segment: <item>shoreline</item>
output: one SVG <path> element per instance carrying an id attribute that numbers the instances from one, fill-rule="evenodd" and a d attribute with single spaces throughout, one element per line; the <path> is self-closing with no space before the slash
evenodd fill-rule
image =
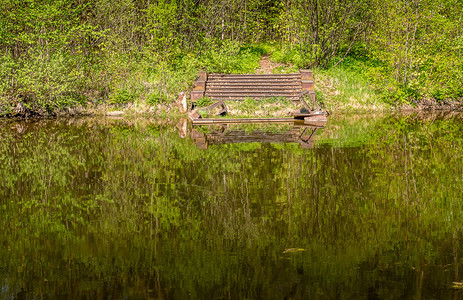
<path id="1" fill-rule="evenodd" d="M 49 119 L 65 117 L 82 117 L 86 116 L 101 117 L 144 116 L 167 117 L 176 117 L 187 116 L 187 113 L 180 113 L 175 102 L 168 104 L 148 105 L 132 103 L 122 106 L 103 104 L 98 104 L 91 107 L 78 106 L 65 108 L 46 113 L 33 111 L 25 109 L 13 109 L 13 113 L 2 115 L 0 119 Z M 341 108 L 334 108 L 330 105 L 322 109 L 329 115 L 344 115 L 374 113 L 384 113 L 411 112 L 424 112 L 428 113 L 439 112 L 455 112 L 459 113 L 463 112 L 463 103 L 458 101 L 452 102 L 448 101 L 448 103 L 439 103 L 433 102 L 421 103 L 415 106 L 409 104 L 398 106 L 389 106 L 363 105 L 359 107 L 345 106 Z M 232 113 L 227 115 L 229 117 L 242 117 L 263 118 L 289 116 L 290 107 L 277 107 L 270 111 L 268 109 L 264 112 L 260 109 L 252 108 L 252 112 L 247 112 L 237 105 L 231 101 L 225 103 L 230 104 Z M 262 103 L 263 108 L 268 103 Z M 259 108 L 259 102 L 255 105 Z"/>

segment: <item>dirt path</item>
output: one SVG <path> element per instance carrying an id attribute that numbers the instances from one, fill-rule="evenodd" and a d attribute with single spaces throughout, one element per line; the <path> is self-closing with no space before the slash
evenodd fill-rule
<path id="1" fill-rule="evenodd" d="M 256 74 L 271 74 L 273 73 L 273 69 L 284 65 L 285 64 L 271 62 L 269 58 L 269 56 L 262 56 L 262 57 L 259 63 L 260 67 L 257 69 L 256 70 Z"/>

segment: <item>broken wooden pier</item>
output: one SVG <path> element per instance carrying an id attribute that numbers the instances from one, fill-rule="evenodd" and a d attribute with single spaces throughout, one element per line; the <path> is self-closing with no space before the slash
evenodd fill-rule
<path id="1" fill-rule="evenodd" d="M 313 75 L 312 70 L 301 70 L 300 73 L 282 74 L 208 74 L 204 72 L 200 74 L 191 93 L 191 107 L 189 115 L 194 124 L 212 124 L 218 120 L 221 122 L 238 123 L 263 122 L 284 122 L 288 120 L 301 119 L 308 122 L 326 122 L 326 116 L 321 110 L 315 98 Z M 210 112 L 217 107 L 221 107 L 215 115 L 225 115 L 227 112 L 226 101 L 238 101 L 250 98 L 256 100 L 275 97 L 283 97 L 302 104 L 303 109 L 293 112 L 293 118 L 284 118 L 236 119 L 203 119 L 195 109 L 195 102 L 204 97 L 218 102 L 206 109 Z"/>

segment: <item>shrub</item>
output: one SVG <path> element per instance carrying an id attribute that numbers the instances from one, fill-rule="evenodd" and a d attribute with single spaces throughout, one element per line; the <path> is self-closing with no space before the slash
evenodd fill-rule
<path id="1" fill-rule="evenodd" d="M 110 103 L 113 104 L 125 104 L 131 102 L 135 99 L 137 95 L 134 94 L 125 89 L 123 90 L 117 90 L 110 98 Z"/>

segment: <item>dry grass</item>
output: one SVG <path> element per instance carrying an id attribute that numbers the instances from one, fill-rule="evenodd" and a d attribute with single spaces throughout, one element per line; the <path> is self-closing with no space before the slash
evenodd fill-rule
<path id="1" fill-rule="evenodd" d="M 382 102 L 370 87 L 350 74 L 341 70 L 337 73 L 332 71 L 330 72 L 323 71 L 315 72 L 315 89 L 317 93 L 317 101 L 320 101 L 323 105 L 325 109 L 331 112 L 360 112 L 385 111 L 391 108 L 388 104 Z"/>
<path id="2" fill-rule="evenodd" d="M 303 106 L 298 103 L 294 103 L 291 101 L 284 98 L 272 98 L 261 100 L 254 100 L 249 98 L 241 101 L 227 101 L 226 104 L 228 108 L 228 117 L 248 117 L 271 118 L 275 118 L 288 117 L 292 116 L 291 112 L 295 110 L 299 109 Z"/>

